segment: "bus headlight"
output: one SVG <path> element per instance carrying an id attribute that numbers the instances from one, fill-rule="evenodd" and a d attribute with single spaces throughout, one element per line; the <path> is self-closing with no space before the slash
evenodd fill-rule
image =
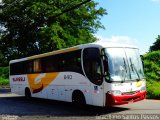
<path id="1" fill-rule="evenodd" d="M 146 87 L 144 85 L 140 90 L 141 92 L 146 91 Z"/>
<path id="2" fill-rule="evenodd" d="M 113 91 L 108 91 L 108 94 L 111 94 L 115 96 L 122 95 L 122 92 L 119 90 L 111 90 Z"/>

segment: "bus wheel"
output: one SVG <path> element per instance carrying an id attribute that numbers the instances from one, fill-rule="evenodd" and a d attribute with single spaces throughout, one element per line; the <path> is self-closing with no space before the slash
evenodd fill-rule
<path id="1" fill-rule="evenodd" d="M 31 93 L 29 88 L 26 88 L 25 91 L 25 97 L 27 98 L 31 98 Z"/>
<path id="2" fill-rule="evenodd" d="M 86 104 L 85 98 L 82 92 L 80 91 L 74 91 L 72 95 L 72 103 L 77 106 L 80 107 L 84 107 Z"/>

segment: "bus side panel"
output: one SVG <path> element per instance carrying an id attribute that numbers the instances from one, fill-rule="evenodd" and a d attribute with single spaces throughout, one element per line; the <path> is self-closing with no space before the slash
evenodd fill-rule
<path id="1" fill-rule="evenodd" d="M 66 101 L 71 102 L 72 102 L 72 94 L 74 90 L 79 90 L 84 94 L 86 101 L 87 104 L 92 104 L 91 95 L 92 94 L 90 90 L 90 83 L 88 79 L 81 74 L 74 72 L 62 72 L 57 76 L 56 80 L 54 80 L 51 84 L 58 86 L 58 98 L 59 96 L 58 100 Z"/>
<path id="2" fill-rule="evenodd" d="M 88 79 L 81 74 L 74 72 L 60 72 L 51 82 L 47 84 L 47 82 L 43 83 L 43 81 L 47 81 L 46 78 L 42 80 L 42 84 L 46 84 L 43 86 L 45 86 L 42 90 L 36 93 L 31 92 L 33 97 L 45 98 L 50 99 L 63 101 L 72 102 L 72 94 L 74 90 L 79 90 L 84 94 L 86 101 L 87 104 L 92 104 L 92 98 L 91 96 L 92 92 L 90 90 L 90 83 Z"/>
<path id="3" fill-rule="evenodd" d="M 33 93 L 34 88 L 31 88 L 28 75 L 14 75 L 10 76 L 10 81 L 11 91 L 14 93 L 21 95 L 25 95 L 25 88 L 27 87 L 30 89 L 32 97 L 42 98 L 49 99 L 64 101 L 72 102 L 72 94 L 74 90 L 79 90 L 84 94 L 86 101 L 86 103 L 92 105 L 92 92 L 94 92 L 90 90 L 90 82 L 84 75 L 74 72 L 60 72 L 53 80 L 52 78 L 52 82 L 47 83 L 48 80 L 46 80 L 51 78 L 45 78 L 41 81 L 45 81 L 44 84 L 45 87 L 41 90 L 37 92 Z M 37 78 L 36 76 L 35 79 Z M 34 82 L 34 79 L 33 80 Z"/>
<path id="4" fill-rule="evenodd" d="M 47 94 L 48 92 L 47 97 L 49 99 L 58 100 L 58 86 L 54 85 L 53 86 L 52 84 L 47 87 L 49 88 L 46 88 Z"/>
<path id="5" fill-rule="evenodd" d="M 10 84 L 11 92 L 14 93 L 18 94 L 19 95 L 24 95 L 25 93 L 25 88 L 28 87 L 29 87 L 28 84 L 28 80 L 27 75 L 13 75 L 11 76 L 10 77 Z"/>

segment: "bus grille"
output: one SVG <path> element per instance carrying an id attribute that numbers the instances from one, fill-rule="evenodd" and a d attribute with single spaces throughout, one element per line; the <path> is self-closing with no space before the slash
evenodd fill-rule
<path id="1" fill-rule="evenodd" d="M 137 93 L 137 91 L 134 91 L 130 92 L 124 92 L 123 95 L 132 95 Z"/>

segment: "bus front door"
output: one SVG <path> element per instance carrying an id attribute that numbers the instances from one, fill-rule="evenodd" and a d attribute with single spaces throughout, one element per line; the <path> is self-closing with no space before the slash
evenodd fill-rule
<path id="1" fill-rule="evenodd" d="M 92 104 L 98 106 L 103 106 L 104 101 L 103 100 L 103 84 L 102 67 L 102 62 L 100 52 L 101 51 L 97 48 L 86 48 L 85 50 L 84 48 L 83 55 L 83 62 L 84 72 L 86 76 L 91 83 L 91 84 L 90 88 L 91 87 L 90 91 L 91 89 L 92 99 Z"/>

